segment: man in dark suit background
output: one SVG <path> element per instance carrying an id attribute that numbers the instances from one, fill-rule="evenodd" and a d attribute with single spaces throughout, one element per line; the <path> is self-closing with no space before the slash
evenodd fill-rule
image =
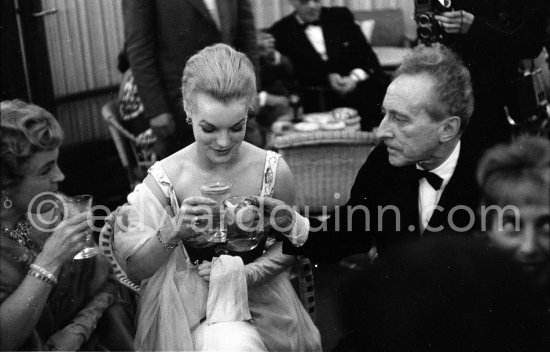
<path id="1" fill-rule="evenodd" d="M 275 36 L 277 50 L 290 59 L 294 67 L 295 79 L 302 97 L 304 112 L 316 112 L 343 106 L 357 108 L 361 116 L 363 130 L 378 125 L 380 106 L 386 86 L 386 81 L 377 58 L 350 12 L 346 7 L 321 7 L 319 0 L 289 0 L 296 11 L 276 22 L 269 31 Z"/>
<path id="2" fill-rule="evenodd" d="M 123 0 L 123 9 L 125 36 L 128 59 L 144 106 L 144 113 L 158 139 L 157 155 L 163 157 L 189 144 L 194 140 L 191 128 L 185 121 L 185 115 L 182 104 L 181 87 L 182 72 L 189 57 L 205 47 L 220 42 L 225 43 L 246 54 L 253 63 L 257 64 L 256 33 L 252 8 L 249 0 Z"/>
<path id="3" fill-rule="evenodd" d="M 475 212 L 478 202 L 478 194 L 475 178 L 475 166 L 468 147 L 459 140 L 469 121 L 473 108 L 473 95 L 469 72 L 454 53 L 439 44 L 431 47 L 418 47 L 403 61 L 387 91 L 383 104 L 384 118 L 380 124 L 377 134 L 383 144 L 374 149 L 359 172 L 352 188 L 350 198 L 345 206 L 337 208 L 326 223 L 322 224 L 312 218 L 310 222 L 276 200 L 258 198 L 259 202 L 270 216 L 271 225 L 277 230 L 288 233 L 292 244 L 286 240 L 282 250 L 288 254 L 303 254 L 315 260 L 326 261 L 335 261 L 349 255 L 368 251 L 376 240 L 379 256 L 388 258 L 394 245 L 405 240 L 420 238 L 446 230 L 458 232 L 471 230 L 475 223 Z"/>

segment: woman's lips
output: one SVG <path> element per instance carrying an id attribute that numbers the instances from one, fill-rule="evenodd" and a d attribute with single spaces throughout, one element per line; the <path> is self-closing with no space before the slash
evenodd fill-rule
<path id="1" fill-rule="evenodd" d="M 231 150 L 231 148 L 226 148 L 228 149 L 214 149 L 215 152 L 219 155 L 227 155 Z"/>

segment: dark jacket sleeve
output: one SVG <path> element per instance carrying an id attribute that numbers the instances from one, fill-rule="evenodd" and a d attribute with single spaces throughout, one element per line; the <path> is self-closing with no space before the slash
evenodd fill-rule
<path id="1" fill-rule="evenodd" d="M 158 67 L 156 52 L 155 16 L 156 12 L 154 0 L 123 0 L 122 4 L 123 12 L 125 39 L 128 58 L 135 80 L 137 84 L 140 97 L 143 101 L 146 118 L 151 118 L 163 113 L 170 112 L 165 95 L 165 89 L 162 83 L 161 74 Z"/>
<path id="2" fill-rule="evenodd" d="M 368 188 L 373 184 L 371 179 L 376 173 L 372 171 L 377 170 L 381 160 L 385 156 L 378 147 L 370 155 L 358 173 L 351 190 L 350 198 L 345 206 L 337 207 L 325 223 L 310 217 L 310 230 L 307 241 L 300 247 L 294 247 L 287 239 L 283 244 L 283 253 L 304 255 L 315 261 L 326 262 L 334 262 L 346 256 L 369 251 L 374 242 L 374 235 L 377 228 L 376 206 L 370 196 L 373 191 Z"/>
<path id="3" fill-rule="evenodd" d="M 344 72 L 344 74 L 349 74 L 354 68 L 362 68 L 370 77 L 381 72 L 381 67 L 377 57 L 363 34 L 352 13 L 347 7 L 337 7 L 328 9 L 334 12 L 336 19 L 334 22 L 341 26 L 343 32 L 346 33 L 346 39 L 350 45 L 342 51 L 338 60 L 331 60 L 332 72 L 340 72 L 343 66 L 347 68 L 350 72 Z M 349 62 L 343 63 L 341 60 Z"/>
<path id="4" fill-rule="evenodd" d="M 496 10 L 500 12 L 500 16 L 493 18 L 489 18 L 482 15 L 479 16 L 474 13 L 474 21 L 465 38 L 466 43 L 518 59 L 536 57 L 540 52 L 545 39 L 545 9 L 548 5 L 545 0 L 509 2 L 507 6 Z"/>
<path id="5" fill-rule="evenodd" d="M 250 0 L 238 0 L 238 28 L 236 49 L 246 54 L 254 66 L 257 79 L 257 84 L 258 90 L 261 86 L 261 82 L 259 74 L 259 60 L 257 44 L 256 31 L 253 9 Z"/>

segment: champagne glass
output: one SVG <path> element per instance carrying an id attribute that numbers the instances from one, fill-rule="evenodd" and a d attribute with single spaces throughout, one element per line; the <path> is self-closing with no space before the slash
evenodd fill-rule
<path id="1" fill-rule="evenodd" d="M 90 212 L 91 208 L 92 208 L 93 196 L 85 194 L 86 195 L 67 196 L 63 196 L 63 200 L 65 204 L 66 216 L 69 217 L 85 212 Z M 77 260 L 91 258 L 99 254 L 99 248 L 97 248 L 92 238 L 92 230 L 87 228 L 85 239 L 86 247 L 78 253 L 76 255 L 73 259 Z"/>
<path id="2" fill-rule="evenodd" d="M 261 219 L 261 215 L 258 208 L 253 206 L 248 196 L 234 196 L 224 200 L 227 226 L 227 244 L 229 249 L 236 252 L 244 252 L 252 250 L 258 245 L 259 241 L 257 235 L 259 233 L 258 226 Z"/>
<path id="3" fill-rule="evenodd" d="M 217 202 L 217 204 L 211 206 L 212 221 L 209 225 L 208 231 L 210 236 L 208 240 L 210 242 L 222 243 L 226 242 L 226 235 L 227 233 L 223 218 L 224 218 L 224 214 L 222 214 L 223 206 L 223 200 L 228 197 L 232 189 L 232 185 L 224 180 L 211 183 L 200 186 L 200 191 L 202 196 L 210 198 Z"/>

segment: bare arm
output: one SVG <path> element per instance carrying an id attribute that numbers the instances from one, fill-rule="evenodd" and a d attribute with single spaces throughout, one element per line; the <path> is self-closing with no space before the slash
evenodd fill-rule
<path id="1" fill-rule="evenodd" d="M 282 247 L 282 242 L 278 242 L 267 249 L 267 251 L 253 262 L 246 265 L 245 269 L 248 287 L 261 284 L 279 274 L 288 268 L 294 262 L 294 256 L 283 254 L 281 249 Z M 278 163 L 276 180 L 273 197 L 281 200 L 288 204 L 295 204 L 296 198 L 293 177 L 291 172 L 286 162 L 281 158 Z"/>
<path id="2" fill-rule="evenodd" d="M 0 350 L 18 350 L 33 331 L 43 311 L 52 288 L 49 284 L 37 278 L 27 275 L 19 285 L 0 305 Z M 66 261 L 71 260 L 78 252 L 84 248 L 85 244 L 82 240 L 85 235 L 84 231 L 88 228 L 86 220 L 87 214 L 78 214 L 61 224 L 46 242 L 42 251 L 37 257 L 34 263 L 51 273 L 55 275 Z M 9 263 L 2 263 L 2 271 L 9 267 Z M 10 274 L 2 272 L 2 276 Z"/>
<path id="3" fill-rule="evenodd" d="M 138 250 L 127 259 L 127 275 L 135 282 L 139 282 L 150 277 L 163 265 L 164 265 L 172 254 L 174 250 L 182 250 L 179 245 L 183 240 L 189 242 L 200 240 L 194 230 L 194 219 L 206 213 L 205 205 L 212 205 L 211 201 L 207 198 L 201 197 L 191 197 L 184 200 L 177 214 L 173 215 L 164 195 L 151 175 L 148 175 L 144 183 L 151 191 L 159 201 L 164 208 L 162 212 L 154 211 L 153 207 L 143 208 L 138 208 L 137 211 L 138 216 L 137 221 L 144 221 L 148 227 L 155 232 Z"/>

